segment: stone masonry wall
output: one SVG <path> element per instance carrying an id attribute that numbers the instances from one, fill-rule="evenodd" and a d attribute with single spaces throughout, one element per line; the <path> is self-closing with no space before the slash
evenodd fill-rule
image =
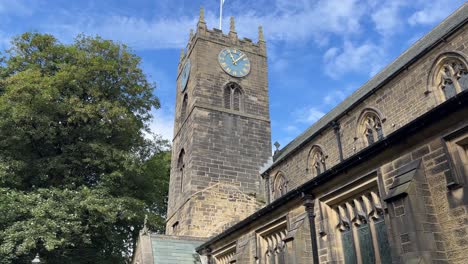
<path id="1" fill-rule="evenodd" d="M 357 134 L 358 119 L 363 110 L 371 108 L 376 110 L 381 115 L 384 135 L 386 136 L 425 113 L 439 104 L 434 93 L 427 93 L 428 87 L 428 80 L 432 66 L 438 55 L 447 52 L 455 51 L 467 53 L 468 25 L 466 25 L 451 36 L 443 43 L 433 48 L 433 50 L 419 59 L 414 63 L 339 119 L 340 129 L 340 135 L 344 157 L 346 159 L 364 148 L 362 136 Z M 328 169 L 339 163 L 339 150 L 333 128 L 330 126 L 304 146 L 282 161 L 273 168 L 269 174 L 271 185 L 275 175 L 281 170 L 288 180 L 288 189 L 292 189 L 302 184 L 313 177 L 311 173 L 306 173 L 308 155 L 312 146 L 319 145 L 323 147 L 324 154 L 329 155 L 325 162 Z"/>
<path id="2" fill-rule="evenodd" d="M 182 93 L 178 90 L 176 98 L 176 117 L 175 121 L 167 225 L 166 234 L 207 237 L 226 228 L 251 214 L 264 205 L 265 201 L 263 184 L 258 172 L 271 155 L 271 147 L 266 55 L 264 42 L 255 43 L 246 39 L 238 39 L 235 31 L 225 35 L 219 30 L 206 30 L 206 24 L 200 21 L 195 35 L 189 41 L 186 52 L 179 66 L 179 73 L 188 58 L 191 62 L 191 71 L 186 90 Z M 235 78 L 224 72 L 218 63 L 218 54 L 224 47 L 238 47 L 250 58 L 251 71 L 245 78 Z M 223 103 L 223 89 L 228 82 L 234 82 L 241 85 L 243 106 L 240 111 L 226 109 Z M 176 164 L 182 148 L 185 152 L 184 182 L 180 181 L 180 170 Z M 181 106 L 185 93 L 188 97 L 188 106 L 185 121 L 181 117 Z M 176 230 L 171 230 L 174 223 L 178 223 Z"/>

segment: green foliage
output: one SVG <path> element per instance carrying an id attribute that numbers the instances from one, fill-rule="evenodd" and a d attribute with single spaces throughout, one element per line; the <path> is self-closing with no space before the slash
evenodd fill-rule
<path id="1" fill-rule="evenodd" d="M 34 33 L 26 33 L 13 40 L 12 47 L 0 61 L 0 263 L 30 263 L 37 251 L 47 263 L 126 263 L 143 223 L 144 215 L 148 215 L 150 227 L 157 231 L 163 231 L 170 159 L 168 143 L 159 139 L 151 141 L 145 138 L 151 108 L 159 108 L 159 99 L 153 95 L 154 85 L 148 81 L 140 68 L 140 59 L 125 46 L 104 39 L 80 36 L 70 45 L 61 44 L 53 36 Z"/>

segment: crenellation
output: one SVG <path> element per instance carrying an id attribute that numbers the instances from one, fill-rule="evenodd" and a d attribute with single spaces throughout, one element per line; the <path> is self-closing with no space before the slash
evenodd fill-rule
<path id="1" fill-rule="evenodd" d="M 258 171 L 271 154 L 267 77 L 265 52 L 252 42 L 239 40 L 232 20 L 231 29 L 228 35 L 217 29 L 207 30 L 204 18 L 204 12 L 202 8 L 196 32 L 190 38 L 185 54 L 181 61 L 183 66 L 190 58 L 191 64 L 190 75 L 185 93 L 188 97 L 188 113 L 184 121 L 177 118 L 174 126 L 173 157 L 176 157 L 183 147 L 187 157 L 184 169 L 184 184 L 180 183 L 181 172 L 176 161 L 172 162 L 169 206 L 167 226 L 168 234 L 172 234 L 170 228 L 175 221 L 179 221 L 178 235 L 208 236 L 216 231 L 220 231 L 228 227 L 242 216 L 246 216 L 262 206 L 255 199 L 247 198 L 251 194 L 261 197 L 263 191 L 260 187 L 260 177 Z M 218 54 L 225 47 L 237 47 L 247 54 L 255 69 L 260 65 L 266 69 L 260 71 L 253 71 L 243 78 L 231 77 L 218 64 Z M 243 93 L 243 108 L 238 110 L 225 109 L 222 89 L 230 82 L 239 83 Z M 230 217 L 224 212 L 226 205 L 233 206 L 239 205 L 238 213 Z M 176 99 L 176 114 L 181 110 L 180 101 L 183 94 L 178 92 Z M 214 222 L 224 223 L 214 227 L 209 232 L 201 227 Z M 197 201 L 209 202 L 213 207 L 199 207 Z M 178 80 L 183 72 L 181 65 L 178 74 Z M 183 193 L 176 188 L 183 184 Z M 200 209 L 203 213 L 199 214 Z"/>
<path id="2" fill-rule="evenodd" d="M 215 263 L 221 249 L 228 247 L 235 263 L 265 263 L 269 253 L 281 257 L 287 263 L 377 263 L 465 263 L 468 255 L 468 201 L 466 197 L 468 177 L 467 92 L 459 90 L 452 99 L 444 97 L 441 86 L 448 84 L 440 80 L 441 61 L 451 54 L 467 65 L 466 47 L 468 39 L 467 3 L 450 20 L 459 23 L 455 30 L 448 31 L 447 24 L 431 33 L 447 30 L 443 41 L 424 37 L 419 41 L 433 43 L 423 51 L 407 51 L 387 68 L 394 67 L 402 57 L 411 55 L 410 61 L 384 79 L 379 73 L 372 89 L 365 85 L 352 95 L 352 105 L 348 99 L 334 110 L 332 118 L 324 117 L 306 138 L 301 136 L 299 145 L 291 144 L 280 151 L 266 171 L 264 165 L 271 156 L 270 126 L 266 50 L 261 26 L 257 43 L 237 37 L 233 18 L 228 35 L 217 29 L 207 30 L 202 9 L 197 28 L 179 65 L 178 84 L 183 65 L 190 58 L 192 67 L 186 90 L 177 94 L 176 112 L 181 111 L 181 99 L 188 95 L 188 112 L 183 121 L 176 116 L 171 167 L 170 195 L 168 205 L 167 233 L 183 236 L 212 237 L 197 251 Z M 249 74 L 241 78 L 229 76 L 218 64 L 216 56 L 224 47 L 238 47 L 249 57 L 252 68 Z M 243 104 L 234 104 L 232 98 L 236 91 Z M 466 74 L 461 70 L 451 83 L 457 82 Z M 235 87 L 227 86 L 231 81 L 242 87 L 241 94 Z M 463 22 L 458 21 L 457 15 L 465 17 Z M 171 229 L 176 222 L 178 229 Z M 181 152 L 184 163 L 181 167 Z"/>

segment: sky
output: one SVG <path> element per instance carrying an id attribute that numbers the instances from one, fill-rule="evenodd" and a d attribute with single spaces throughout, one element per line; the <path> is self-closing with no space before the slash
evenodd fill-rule
<path id="1" fill-rule="evenodd" d="M 464 3 L 462 0 L 265 0 L 248 1 L 244 0 L 225 0 L 223 12 L 223 30 L 227 34 L 229 27 L 229 16 L 235 16 L 237 36 L 258 40 L 257 27 L 262 24 L 267 45 L 272 142 L 277 141 L 284 146 L 338 104 Z M 172 141 L 176 88 L 176 73 L 181 48 L 185 47 L 191 29 L 195 29 L 200 6 L 205 7 L 205 16 L 208 28 L 218 27 L 219 11 L 219 0 L 0 0 L 0 51 L 8 48 L 12 37 L 27 31 L 33 31 L 52 34 L 64 43 L 71 43 L 78 34 L 95 35 L 126 44 L 143 59 L 141 66 L 149 79 L 157 84 L 155 93 L 161 100 L 161 108 L 153 111 L 154 118 L 150 126 L 152 131 Z"/>

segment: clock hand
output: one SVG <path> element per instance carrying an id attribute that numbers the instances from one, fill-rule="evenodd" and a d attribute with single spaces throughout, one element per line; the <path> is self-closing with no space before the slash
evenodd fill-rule
<path id="1" fill-rule="evenodd" d="M 228 52 L 234 65 L 236 65 L 236 63 L 234 58 L 231 52 L 230 51 L 229 49 Z"/>
<path id="2" fill-rule="evenodd" d="M 237 58 L 233 63 L 236 64 L 239 60 L 243 58 L 245 54 L 243 54 Z"/>

